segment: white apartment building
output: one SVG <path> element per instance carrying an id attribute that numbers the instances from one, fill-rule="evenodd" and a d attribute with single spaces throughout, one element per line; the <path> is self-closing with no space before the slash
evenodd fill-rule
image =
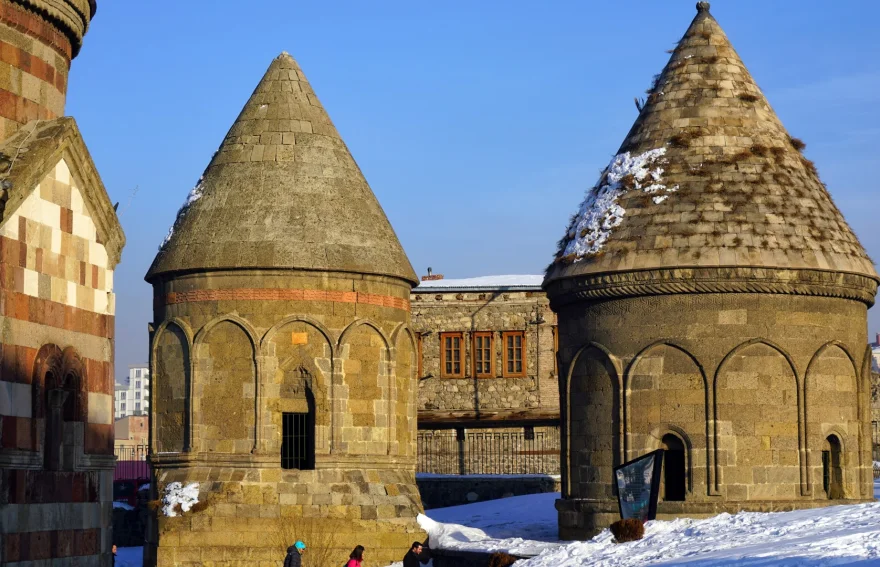
<path id="1" fill-rule="evenodd" d="M 141 365 L 133 365 L 129 367 L 129 375 L 126 384 L 115 383 L 115 397 L 114 412 L 115 420 L 130 416 L 149 415 L 149 367 L 145 364 Z"/>

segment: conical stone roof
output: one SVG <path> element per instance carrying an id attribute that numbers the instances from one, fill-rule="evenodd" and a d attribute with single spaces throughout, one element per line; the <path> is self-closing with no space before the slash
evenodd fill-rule
<path id="1" fill-rule="evenodd" d="M 744 267 L 822 270 L 857 274 L 877 279 L 874 266 L 834 203 L 811 162 L 802 155 L 802 143 L 790 137 L 709 10 L 708 2 L 699 2 L 698 13 L 649 92 L 636 121 L 602 178 L 590 191 L 561 241 L 555 260 L 548 269 L 545 283 L 575 276 L 667 268 L 712 267 Z"/>
<path id="2" fill-rule="evenodd" d="M 333 271 L 394 276 L 416 284 L 418 279 L 377 199 L 296 61 L 285 52 L 274 60 L 223 141 L 200 180 L 187 199 L 145 278 L 149 281 L 166 274 L 206 270 L 254 268 Z"/>

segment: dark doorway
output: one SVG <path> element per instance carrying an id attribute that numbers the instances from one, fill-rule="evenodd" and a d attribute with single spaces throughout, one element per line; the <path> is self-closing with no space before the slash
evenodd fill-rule
<path id="1" fill-rule="evenodd" d="M 825 447 L 822 453 L 823 479 L 823 488 L 826 494 L 829 499 L 841 499 L 844 497 L 843 488 L 841 458 L 841 444 L 838 438 L 834 435 L 829 435 L 825 441 Z"/>
<path id="2" fill-rule="evenodd" d="M 663 458 L 663 482 L 662 493 L 664 501 L 685 501 L 687 478 L 685 447 L 680 438 L 672 434 L 667 434 L 662 438 L 661 447 L 665 450 Z"/>

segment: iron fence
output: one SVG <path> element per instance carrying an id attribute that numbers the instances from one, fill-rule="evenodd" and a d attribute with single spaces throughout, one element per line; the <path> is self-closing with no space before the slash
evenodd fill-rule
<path id="1" fill-rule="evenodd" d="M 114 480 L 127 479 L 148 479 L 150 476 L 147 458 L 150 453 L 149 445 L 126 445 L 114 447 L 114 453 L 116 457 L 116 463 L 114 473 Z"/>
<path id="2" fill-rule="evenodd" d="M 418 473 L 465 475 L 478 474 L 559 474 L 559 464 L 560 444 L 558 427 L 542 427 L 541 430 L 497 431 L 481 431 L 467 432 L 460 430 L 419 431 L 418 436 Z"/>

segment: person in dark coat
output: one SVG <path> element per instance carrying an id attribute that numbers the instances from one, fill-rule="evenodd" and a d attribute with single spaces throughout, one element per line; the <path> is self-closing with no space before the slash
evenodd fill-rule
<path id="1" fill-rule="evenodd" d="M 301 567 L 302 563 L 301 555 L 306 548 L 305 544 L 301 541 L 297 541 L 294 545 L 290 546 L 287 550 L 287 555 L 284 562 L 284 567 Z"/>
<path id="2" fill-rule="evenodd" d="M 117 548 L 116 544 L 113 544 L 111 550 L 112 554 L 111 559 L 111 565 L 115 567 L 115 563 L 117 554 Z"/>
<path id="3" fill-rule="evenodd" d="M 412 544 L 411 549 L 406 554 L 403 559 L 403 567 L 421 567 L 419 556 L 421 555 L 423 548 L 422 544 L 415 540 Z"/>

